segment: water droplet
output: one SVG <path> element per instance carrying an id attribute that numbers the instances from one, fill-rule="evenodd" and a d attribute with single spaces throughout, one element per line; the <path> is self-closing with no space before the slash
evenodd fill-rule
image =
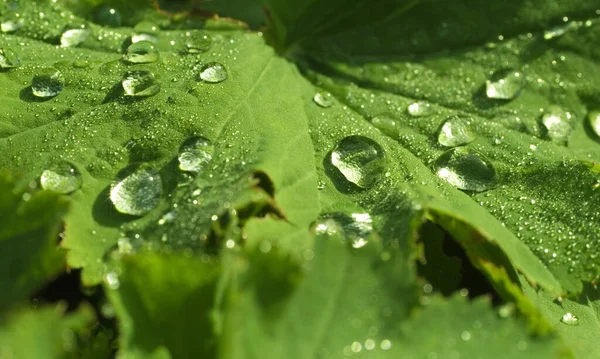
<path id="1" fill-rule="evenodd" d="M 575 30 L 579 27 L 578 23 L 574 21 L 570 21 L 572 22 L 567 22 L 566 24 L 562 24 L 554 27 L 544 32 L 544 39 L 548 40 L 556 38 L 561 36 L 570 31 Z"/>
<path id="2" fill-rule="evenodd" d="M 321 91 L 319 92 L 318 92 L 314 95 L 313 100 L 316 104 L 324 108 L 332 107 L 333 103 L 333 96 L 328 92 Z"/>
<path id="3" fill-rule="evenodd" d="M 397 138 L 399 131 L 398 124 L 396 120 L 390 116 L 385 114 L 379 115 L 371 119 L 371 123 L 378 129 L 383 133 L 393 138 Z"/>
<path id="4" fill-rule="evenodd" d="M 121 14 L 116 8 L 106 5 L 97 8 L 95 18 L 97 23 L 103 25 L 113 27 L 117 27 L 121 26 Z"/>
<path id="5" fill-rule="evenodd" d="M 428 103 L 423 101 L 419 101 L 413 103 L 408 106 L 407 110 L 409 114 L 410 115 L 414 117 L 422 117 L 427 116 L 432 113 L 431 105 Z"/>
<path id="6" fill-rule="evenodd" d="M 443 179 L 457 188 L 468 191 L 481 192 L 488 190 L 493 186 L 496 176 L 495 170 L 491 163 L 482 155 L 475 151 L 464 147 L 458 147 L 447 151 L 440 156 L 436 161 L 434 165 L 436 174 Z"/>
<path id="7" fill-rule="evenodd" d="M 195 172 L 197 173 L 202 171 L 204 167 L 212 158 L 214 148 L 207 139 L 200 137 L 192 137 L 184 142 L 180 148 L 178 157 L 179 161 L 179 168 L 184 171 Z"/>
<path id="8" fill-rule="evenodd" d="M 43 189 L 52 191 L 63 194 L 68 194 L 74 192 L 80 188 L 82 184 L 82 177 L 78 170 L 72 165 L 66 162 L 62 162 L 51 169 L 48 169 L 43 172 L 40 178 L 40 184 Z"/>
<path id="9" fill-rule="evenodd" d="M 567 143 L 574 129 L 571 121 L 572 117 L 571 114 L 556 106 L 552 106 L 542 117 L 542 123 L 546 130 L 546 135 L 551 140 L 563 144 Z"/>
<path id="10" fill-rule="evenodd" d="M 455 115 L 448 117 L 440 129 L 438 137 L 438 142 L 442 145 L 448 147 L 453 147 L 465 145 L 475 140 L 475 135 L 470 129 L 472 118 L 464 116 Z"/>
<path id="11" fill-rule="evenodd" d="M 160 175 L 152 170 L 145 169 L 134 172 L 113 186 L 110 192 L 110 198 L 116 210 L 124 214 L 137 215 L 144 215 L 153 209 L 159 204 L 162 194 L 162 181 Z"/>
<path id="12" fill-rule="evenodd" d="M 371 186 L 378 180 L 385 170 L 384 159 L 384 152 L 380 145 L 374 141 L 366 137 L 360 136 L 350 136 L 341 140 L 331 154 L 331 162 L 348 181 L 361 188 L 367 188 Z"/>
<path id="13" fill-rule="evenodd" d="M 320 216 L 319 219 L 314 223 L 315 233 L 319 235 L 326 235 L 331 236 L 337 234 L 343 234 L 344 240 L 348 241 L 353 248 L 360 248 L 365 246 L 368 242 L 369 238 L 373 232 L 372 219 L 368 213 L 353 213 L 349 215 L 344 213 L 331 213 Z"/>
<path id="14" fill-rule="evenodd" d="M 157 94 L 160 90 L 160 86 L 157 82 L 153 73 L 147 70 L 134 70 L 126 72 L 126 73 L 122 81 L 122 85 L 126 95 L 136 97 L 145 97 Z"/>
<path id="15" fill-rule="evenodd" d="M 596 135 L 600 136 L 600 111 L 591 111 L 588 115 L 588 120 L 591 127 L 596 134 Z"/>
<path id="16" fill-rule="evenodd" d="M 18 31 L 23 25 L 23 20 L 15 16 L 15 17 L 4 18 L 0 24 L 0 30 L 4 33 L 12 33 Z"/>
<path id="17" fill-rule="evenodd" d="M 120 286 L 120 281 L 118 275 L 114 272 L 110 272 L 105 275 L 105 280 L 110 289 L 115 290 L 117 290 Z"/>
<path id="18" fill-rule="evenodd" d="M 211 36 L 207 33 L 203 31 L 199 30 L 193 30 L 186 33 L 185 45 L 188 53 L 193 53 L 193 54 L 205 52 L 209 50 L 212 44 L 212 40 Z"/>
<path id="19" fill-rule="evenodd" d="M 154 43 L 158 42 L 159 29 L 157 25 L 151 22 L 147 21 L 143 21 L 139 23 L 134 27 L 134 33 L 131 39 L 132 43 L 143 41 L 149 41 Z"/>
<path id="20" fill-rule="evenodd" d="M 124 60 L 131 63 L 152 63 L 158 61 L 160 56 L 155 44 L 149 41 L 138 41 L 140 42 L 133 43 L 129 46 L 124 56 Z"/>
<path id="21" fill-rule="evenodd" d="M 203 66 L 199 75 L 200 80 L 211 83 L 218 83 L 226 80 L 228 76 L 226 69 L 222 64 L 216 62 L 212 62 Z"/>
<path id="22" fill-rule="evenodd" d="M 19 57 L 12 49 L 8 48 L 0 48 L 0 68 L 3 69 L 7 69 L 17 67 L 20 65 L 20 59 Z"/>
<path id="23" fill-rule="evenodd" d="M 43 68 L 37 70 L 32 80 L 32 93 L 37 97 L 44 98 L 48 98 L 56 96 L 63 90 L 65 81 L 63 74 L 58 70 L 54 68 Z"/>
<path id="24" fill-rule="evenodd" d="M 572 312 L 568 312 L 562 316 L 560 320 L 561 322 L 565 324 L 574 326 L 579 324 L 579 318 L 571 313 Z"/>
<path id="25" fill-rule="evenodd" d="M 61 39 L 61 47 L 74 47 L 79 45 L 85 41 L 89 35 L 91 31 L 81 28 L 76 29 L 71 29 L 67 30 L 62 34 Z"/>
<path id="26" fill-rule="evenodd" d="M 493 99 L 511 100 L 515 98 L 520 92 L 524 86 L 524 77 L 520 72 L 510 69 L 504 69 L 495 73 L 490 79 L 486 81 L 486 93 L 488 98 Z"/>

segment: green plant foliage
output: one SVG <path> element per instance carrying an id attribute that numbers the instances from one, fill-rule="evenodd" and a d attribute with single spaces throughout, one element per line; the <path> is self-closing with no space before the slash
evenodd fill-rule
<path id="1" fill-rule="evenodd" d="M 11 225 L 7 237 L 54 239 L 67 197 L 70 201 L 61 248 L 66 249 L 68 266 L 82 269 L 81 283 L 88 287 L 102 283 L 110 304 L 100 312 L 119 323 L 118 356 L 137 358 L 371 357 L 464 358 L 492 357 L 591 358 L 600 355 L 591 338 L 598 333 L 591 318 L 597 315 L 598 245 L 600 133 L 599 54 L 594 44 L 600 40 L 600 7 L 596 1 L 446 1 L 221 1 L 209 3 L 135 1 L 127 3 L 96 1 L 1 2 L 0 85 L 0 168 L 19 174 L 21 188 L 38 184 L 45 189 L 24 202 L 22 191 L 9 190 L 0 203 Z M 23 299 L 55 271 L 38 269 L 40 256 L 23 251 L 19 240 L 19 273 L 0 277 L 8 288 L 23 287 L 3 307 Z M 500 310 L 484 298 L 466 299 L 465 277 L 470 267 L 482 273 L 481 283 Z M 262 27 L 258 33 L 239 22 L 206 14 L 211 10 Z M 452 237 L 461 255 L 447 254 L 443 243 Z M 15 220 L 10 210 L 21 206 L 24 212 Z"/>

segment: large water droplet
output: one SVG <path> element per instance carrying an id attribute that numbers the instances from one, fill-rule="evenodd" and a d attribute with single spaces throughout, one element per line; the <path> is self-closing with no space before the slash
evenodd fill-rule
<path id="1" fill-rule="evenodd" d="M 20 29 L 23 25 L 23 19 L 20 18 L 15 16 L 13 16 L 9 17 L 3 18 L 1 23 L 0 24 L 0 30 L 4 33 L 11 33 L 15 32 Z"/>
<path id="2" fill-rule="evenodd" d="M 438 141 L 441 145 L 448 147 L 454 147 L 464 145 L 475 140 L 475 134 L 470 130 L 472 118 L 464 116 L 454 115 L 446 119 L 439 132 Z"/>
<path id="3" fill-rule="evenodd" d="M 226 80 L 228 76 L 226 69 L 222 64 L 216 62 L 212 62 L 203 66 L 199 75 L 200 80 L 211 83 L 218 83 Z"/>
<path id="4" fill-rule="evenodd" d="M 202 171 L 207 163 L 212 159 L 214 148 L 207 139 L 200 137 L 192 137 L 184 142 L 180 148 L 178 159 L 180 164 L 179 168 L 184 171 L 195 172 L 197 173 Z"/>
<path id="5" fill-rule="evenodd" d="M 149 41 L 139 41 L 141 42 L 132 43 L 128 48 L 124 56 L 124 60 L 131 63 L 152 63 L 158 61 L 160 56 L 155 44 Z"/>
<path id="6" fill-rule="evenodd" d="M 561 107 L 553 106 L 546 111 L 542 117 L 542 123 L 546 130 L 546 134 L 549 139 L 555 142 L 563 144 L 567 143 L 573 131 L 572 117 L 570 113 L 565 111 Z"/>
<path id="7" fill-rule="evenodd" d="M 77 29 L 71 29 L 64 31 L 61 37 L 61 47 L 74 47 L 79 45 L 86 40 L 90 33 L 88 29 L 79 28 Z"/>
<path id="8" fill-rule="evenodd" d="M 374 141 L 366 137 L 360 136 L 350 136 L 341 140 L 335 149 L 331 152 L 331 162 L 349 182 L 361 188 L 367 188 L 373 185 L 380 177 L 385 170 L 384 156 L 384 152 L 380 145 Z"/>
<path id="9" fill-rule="evenodd" d="M 588 120 L 591 127 L 596 134 L 596 135 L 600 136 L 600 111 L 591 111 L 588 115 Z"/>
<path id="10" fill-rule="evenodd" d="M 191 30 L 193 31 L 186 32 L 185 45 L 188 53 L 201 53 L 205 52 L 209 50 L 212 44 L 212 40 L 211 36 L 207 33 L 203 31 L 199 30 Z"/>
<path id="11" fill-rule="evenodd" d="M 117 27 L 121 26 L 121 15 L 119 11 L 115 8 L 107 5 L 104 5 L 99 7 L 96 11 L 95 18 L 97 23 L 103 25 L 113 27 Z"/>
<path id="12" fill-rule="evenodd" d="M 422 117 L 427 116 L 432 113 L 431 105 L 428 103 L 423 101 L 419 101 L 411 104 L 407 107 L 408 114 L 414 117 Z"/>
<path id="13" fill-rule="evenodd" d="M 399 134 L 399 130 L 397 121 L 389 115 L 384 114 L 373 117 L 370 122 L 378 129 L 383 133 L 393 138 L 397 138 Z"/>
<path id="14" fill-rule="evenodd" d="M 521 91 L 524 85 L 524 77 L 520 72 L 510 69 L 507 69 L 496 72 L 489 80 L 486 81 L 486 93 L 488 98 L 507 100 L 514 99 Z"/>
<path id="15" fill-rule="evenodd" d="M 157 25 L 151 22 L 147 21 L 143 21 L 139 23 L 134 27 L 134 34 L 131 39 L 132 43 L 143 41 L 149 41 L 154 43 L 158 42 L 159 29 Z"/>
<path id="16" fill-rule="evenodd" d="M 482 155 L 475 151 L 464 147 L 459 147 L 447 151 L 440 156 L 435 162 L 434 166 L 435 171 L 438 176 L 454 186 L 460 189 L 468 191 L 481 192 L 488 190 L 493 186 L 496 176 L 495 170 L 491 163 Z"/>
<path id="17" fill-rule="evenodd" d="M 333 97 L 330 92 L 320 91 L 314 95 L 313 100 L 316 104 L 324 108 L 332 107 L 333 103 Z"/>
<path id="18" fill-rule="evenodd" d="M 63 194 L 68 194 L 73 192 L 80 188 L 82 184 L 82 177 L 79 171 L 72 165 L 66 162 L 62 162 L 57 165 L 44 171 L 43 172 L 40 178 L 40 184 L 43 189 L 52 191 Z"/>
<path id="19" fill-rule="evenodd" d="M 154 75 L 151 71 L 145 70 L 134 70 L 126 72 L 126 73 L 122 81 L 122 85 L 126 95 L 136 97 L 145 97 L 157 94 L 160 90 L 160 86 L 156 80 Z"/>
<path id="20" fill-rule="evenodd" d="M 54 68 L 43 68 L 37 70 L 32 80 L 32 93 L 36 96 L 42 98 L 48 98 L 53 97 L 57 95 L 61 92 L 64 87 L 65 80 L 63 74 L 58 70 Z"/>
<path id="21" fill-rule="evenodd" d="M 19 57 L 12 49 L 8 48 L 0 48 L 0 68 L 3 69 L 7 69 L 17 67 L 20 65 L 20 61 Z"/>
<path id="22" fill-rule="evenodd" d="M 342 213 L 330 213 L 319 217 L 319 218 L 314 225 L 315 233 L 322 235 L 334 235 L 339 233 L 343 234 L 345 240 L 347 240 L 353 248 L 360 248 L 366 245 L 373 230 L 372 219 L 368 213 L 353 213 L 349 215 Z"/>
<path id="23" fill-rule="evenodd" d="M 570 312 L 568 312 L 562 316 L 560 320 L 561 322 L 565 324 L 574 326 L 579 324 L 579 320 L 577 316 L 574 315 Z"/>
<path id="24" fill-rule="evenodd" d="M 110 198 L 116 210 L 124 214 L 137 215 L 144 215 L 156 207 L 160 202 L 162 194 L 162 181 L 160 176 L 156 171 L 145 169 L 139 170 L 131 174 L 113 186 L 110 192 Z"/>

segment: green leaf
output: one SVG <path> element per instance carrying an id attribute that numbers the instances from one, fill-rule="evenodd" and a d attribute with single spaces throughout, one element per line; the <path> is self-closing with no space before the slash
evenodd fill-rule
<path id="1" fill-rule="evenodd" d="M 89 325 L 94 319 L 94 314 L 91 308 L 83 307 L 74 313 L 64 314 L 66 307 L 61 305 L 36 309 L 21 310 L 11 313 L 10 317 L 1 323 L 0 330 L 0 353 L 3 358 L 22 358 L 35 359 L 70 358 L 74 356 L 78 347 L 78 334 L 84 335 Z"/>
<path id="2" fill-rule="evenodd" d="M 22 188 L 17 186 L 15 180 L 0 174 L 0 253 L 2 254 L 0 262 L 0 293 L 0 314 L 12 306 L 27 298 L 31 293 L 64 269 L 64 253 L 57 247 L 58 235 L 61 226 L 61 217 L 66 213 L 68 206 L 66 199 L 48 191 L 34 191 L 29 188 Z"/>

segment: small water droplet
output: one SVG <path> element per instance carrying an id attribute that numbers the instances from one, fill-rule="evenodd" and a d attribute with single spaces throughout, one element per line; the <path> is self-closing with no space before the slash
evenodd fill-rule
<path id="1" fill-rule="evenodd" d="M 147 21 L 143 21 L 139 23 L 134 27 L 134 33 L 131 39 L 132 43 L 143 41 L 149 41 L 154 43 L 158 42 L 159 29 L 157 25 L 151 22 Z"/>
<path id="2" fill-rule="evenodd" d="M 524 86 L 524 77 L 520 72 L 510 69 L 504 69 L 495 73 L 490 79 L 486 81 L 486 93 L 488 98 L 493 99 L 511 100 L 515 98 L 520 92 Z"/>
<path id="3" fill-rule="evenodd" d="M 419 101 L 413 103 L 408 106 L 407 110 L 409 114 L 410 115 L 414 117 L 422 117 L 427 116 L 432 113 L 431 105 L 428 103 L 423 101 Z"/>
<path id="4" fill-rule="evenodd" d="M 96 23 L 107 26 L 113 27 L 117 27 L 121 26 L 122 21 L 120 12 L 115 8 L 108 5 L 104 5 L 99 7 L 96 11 L 95 17 Z"/>
<path id="5" fill-rule="evenodd" d="M 105 280 L 110 289 L 115 290 L 117 290 L 120 286 L 120 281 L 118 276 L 116 272 L 110 272 L 105 275 Z"/>
<path id="6" fill-rule="evenodd" d="M 596 135 L 600 136 L 600 111 L 591 111 L 588 115 L 588 120 L 591 127 Z"/>
<path id="7" fill-rule="evenodd" d="M 113 186 L 110 192 L 110 198 L 116 210 L 124 214 L 137 215 L 144 215 L 153 209 L 159 204 L 162 194 L 162 181 L 160 175 L 155 171 L 147 169 L 142 169 L 131 174 Z"/>
<path id="8" fill-rule="evenodd" d="M 562 316 L 560 320 L 561 322 L 565 324 L 574 326 L 579 324 L 579 318 L 570 312 L 568 312 Z"/>
<path id="9" fill-rule="evenodd" d="M 465 145 L 475 140 L 475 134 L 470 130 L 472 118 L 465 116 L 454 115 L 449 117 L 448 117 L 440 129 L 438 137 L 438 142 L 445 147 L 453 147 Z"/>
<path id="10" fill-rule="evenodd" d="M 435 162 L 434 166 L 436 174 L 443 179 L 457 188 L 468 191 L 481 192 L 488 190 L 493 186 L 496 176 L 495 170 L 491 163 L 482 155 L 475 151 L 464 147 L 458 147 L 447 151 L 440 156 Z"/>
<path id="11" fill-rule="evenodd" d="M 186 33 L 185 46 L 188 53 L 193 53 L 193 54 L 205 52 L 209 50 L 212 44 L 212 40 L 211 36 L 207 33 L 203 31 L 199 30 L 193 30 Z"/>
<path id="12" fill-rule="evenodd" d="M 71 29 L 64 31 L 61 37 L 61 47 L 74 47 L 79 45 L 86 40 L 90 33 L 89 29 L 78 28 L 76 29 Z"/>
<path id="13" fill-rule="evenodd" d="M 212 159 L 214 148 L 207 139 L 200 137 L 192 137 L 184 142 L 180 147 L 178 159 L 179 159 L 179 168 L 184 171 L 195 172 L 197 173 L 202 171 L 207 163 Z"/>
<path id="14" fill-rule="evenodd" d="M 366 137 L 360 136 L 350 136 L 341 140 L 331 154 L 331 162 L 345 178 L 349 182 L 361 188 L 367 188 L 372 186 L 381 176 L 385 171 L 384 156 L 384 152 L 380 145 L 374 141 Z"/>
<path id="15" fill-rule="evenodd" d="M 156 80 L 154 75 L 151 71 L 145 70 L 134 70 L 130 71 L 127 71 L 122 81 L 122 85 L 126 95 L 136 97 L 145 97 L 157 94 L 160 90 L 160 86 Z"/>
<path id="16" fill-rule="evenodd" d="M 324 108 L 332 107 L 333 103 L 333 97 L 330 92 L 320 91 L 314 95 L 313 100 L 316 104 Z"/>
<path id="17" fill-rule="evenodd" d="M 324 235 L 331 236 L 337 234 L 343 234 L 344 240 L 348 241 L 353 248 L 360 248 L 366 245 L 373 231 L 372 220 L 371 216 L 367 213 L 353 213 L 349 215 L 344 213 L 331 213 L 320 216 L 314 225 L 315 233 L 318 235 Z"/>
<path id="18" fill-rule="evenodd" d="M 63 194 L 68 194 L 73 192 L 80 188 L 82 184 L 82 177 L 79 171 L 74 166 L 67 162 L 62 162 L 49 169 L 45 170 L 40 177 L 40 184 L 43 189 L 52 191 Z"/>
<path id="19" fill-rule="evenodd" d="M 382 115 L 378 115 L 371 119 L 371 123 L 378 129 L 383 133 L 393 138 L 397 138 L 399 131 L 398 124 L 396 120 L 388 115 L 384 114 Z"/>
<path id="20" fill-rule="evenodd" d="M 3 69 L 7 69 L 17 67 L 20 65 L 20 59 L 19 57 L 12 49 L 8 48 L 0 48 L 0 68 Z"/>
<path id="21" fill-rule="evenodd" d="M 44 98 L 48 98 L 56 96 L 63 90 L 65 81 L 63 74 L 58 70 L 54 68 L 43 68 L 37 70 L 32 80 L 32 93 L 37 97 Z"/>
<path id="22" fill-rule="evenodd" d="M 202 67 L 199 75 L 199 79 L 206 82 L 211 83 L 218 83 L 226 80 L 228 76 L 226 69 L 222 64 L 215 62 L 210 62 Z"/>
<path id="23" fill-rule="evenodd" d="M 149 41 L 139 41 L 130 45 L 124 55 L 124 60 L 131 63 L 152 63 L 157 61 L 160 57 L 159 51 L 156 48 L 155 44 Z"/>
<path id="24" fill-rule="evenodd" d="M 556 106 L 552 106 L 546 111 L 542 117 L 542 123 L 546 130 L 546 134 L 549 139 L 555 142 L 563 144 L 567 143 L 574 129 L 571 121 L 572 117 L 570 113 L 566 112 L 561 108 Z"/>

